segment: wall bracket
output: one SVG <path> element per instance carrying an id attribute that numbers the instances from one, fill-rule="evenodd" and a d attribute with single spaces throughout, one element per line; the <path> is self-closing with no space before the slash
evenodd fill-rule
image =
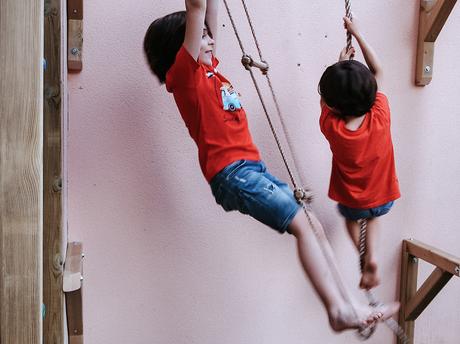
<path id="1" fill-rule="evenodd" d="M 415 83 L 418 86 L 423 86 L 427 85 L 432 81 L 433 72 L 434 44 L 453 8 L 457 0 L 420 0 L 420 8 L 419 23 L 416 64 Z"/>

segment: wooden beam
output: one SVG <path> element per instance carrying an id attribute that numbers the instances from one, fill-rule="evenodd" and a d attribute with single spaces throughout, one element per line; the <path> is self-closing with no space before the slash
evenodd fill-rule
<path id="1" fill-rule="evenodd" d="M 435 268 L 431 275 L 427 278 L 423 284 L 418 290 L 414 296 L 409 300 L 406 306 L 405 313 L 405 321 L 410 320 L 412 321 L 417 319 L 419 315 L 423 312 L 428 305 L 447 283 L 451 279 L 453 275 L 439 268 Z"/>
<path id="2" fill-rule="evenodd" d="M 65 264 L 63 290 L 65 293 L 66 300 L 67 320 L 68 328 L 69 344 L 83 344 L 83 327 L 82 294 L 83 268 L 82 260 L 83 260 L 82 242 L 73 242 L 68 244 Z"/>
<path id="3" fill-rule="evenodd" d="M 442 29 L 454 6 L 457 0 L 420 0 L 419 27 L 417 47 L 417 55 L 415 79 L 416 86 L 425 86 L 431 82 L 433 73 L 434 43 Z"/>
<path id="4" fill-rule="evenodd" d="M 400 303 L 401 305 L 399 315 L 399 324 L 404 331 L 409 341 L 404 343 L 398 338 L 398 344 L 412 344 L 414 343 L 414 339 L 415 321 L 406 321 L 405 318 L 407 303 L 415 294 L 417 290 L 418 261 L 416 257 L 409 255 L 407 248 L 407 241 L 404 239 L 402 247 L 402 263 L 400 283 Z"/>
<path id="5" fill-rule="evenodd" d="M 62 112 L 61 95 L 62 80 L 61 67 L 61 0 L 47 0 L 45 4 L 44 39 L 44 55 L 47 62 L 44 74 L 44 141 L 43 156 L 44 191 L 43 198 L 44 202 L 43 259 L 43 300 L 46 311 L 43 326 L 43 337 L 45 343 L 64 343 L 65 334 L 64 317 L 64 294 L 62 290 L 64 255 L 63 240 L 62 199 L 62 181 L 61 177 L 62 165 L 62 144 L 61 121 Z"/>
<path id="6" fill-rule="evenodd" d="M 83 0 L 67 0 L 68 33 L 68 41 L 67 56 L 68 70 L 75 72 L 81 71 L 83 67 L 82 57 L 83 49 Z"/>
<path id="7" fill-rule="evenodd" d="M 416 240 L 405 241 L 407 244 L 407 249 L 408 253 L 412 255 L 422 259 L 427 262 L 440 268 L 445 271 L 457 276 L 460 276 L 460 258 L 457 257 L 438 249 L 426 244 L 420 242 Z"/>
<path id="8" fill-rule="evenodd" d="M 43 10 L 44 0 L 30 1 L 0 0 L 0 157 L 0 340 L 1 344 L 42 344 L 42 258 L 43 176 L 43 49 L 42 45 L 44 16 Z"/>

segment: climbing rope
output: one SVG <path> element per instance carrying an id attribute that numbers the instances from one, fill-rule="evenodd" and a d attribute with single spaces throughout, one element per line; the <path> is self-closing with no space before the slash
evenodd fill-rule
<path id="1" fill-rule="evenodd" d="M 246 5 L 245 0 L 241 0 L 252 34 L 259 56 L 260 62 L 254 61 L 251 56 L 246 53 L 242 40 L 240 36 L 230 9 L 226 0 L 223 1 L 243 56 L 241 60 L 242 64 L 249 72 L 266 117 L 294 189 L 294 196 L 301 205 L 309 223 L 314 233 L 318 240 L 319 246 L 333 273 L 332 274 L 339 289 L 346 302 L 350 304 L 354 313 L 355 318 L 359 319 L 350 297 L 344 285 L 331 247 L 322 228 L 319 230 L 314 224 L 310 214 L 313 196 L 310 190 L 306 190 L 298 186 L 296 179 L 290 167 L 274 126 L 268 111 L 259 86 L 251 67 L 256 67 L 260 69 L 263 75 L 265 75 L 286 140 L 292 157 L 292 161 L 298 178 L 301 179 L 296 162 L 295 152 L 292 145 L 271 80 L 269 76 L 269 66 L 263 58 L 262 53 L 248 9 Z M 363 219 L 360 235 L 360 262 L 361 272 L 364 268 L 364 259 L 366 251 L 366 234 L 367 220 Z M 409 342 L 404 332 L 397 322 L 391 318 L 384 321 L 387 325 L 400 339 L 405 344 Z M 375 323 L 374 326 L 370 326 L 363 328 L 358 331 L 358 335 L 363 339 L 367 339 L 372 335 L 375 330 Z M 367 297 L 371 306 L 376 307 L 380 305 L 371 292 L 367 291 Z M 348 18 L 352 19 L 350 0 L 345 0 L 346 14 Z M 347 52 L 351 47 L 351 33 L 347 31 Z"/>
<path id="2" fill-rule="evenodd" d="M 292 171 L 288 163 L 286 156 L 282 147 L 268 111 L 257 81 L 251 68 L 247 68 L 249 72 L 271 130 L 294 188 L 294 196 L 301 205 L 309 223 L 314 233 L 318 240 L 320 248 L 332 271 L 332 275 L 338 287 L 340 292 L 347 303 L 351 305 L 353 310 L 355 319 L 359 319 L 356 310 L 351 302 L 351 298 L 342 281 L 339 270 L 335 263 L 335 258 L 331 247 L 322 228 L 319 230 L 313 221 L 310 215 L 311 209 L 312 193 L 308 190 L 299 187 Z M 292 155 L 294 167 L 299 171 L 297 167 L 293 149 L 291 143 L 283 118 L 279 104 L 272 84 L 267 69 L 264 73 L 268 83 L 278 116 L 282 125 L 287 142 Z M 234 20 L 230 9 L 226 0 L 224 0 L 224 4 L 244 58 L 247 55 Z M 264 63 L 261 51 L 247 6 L 245 0 L 241 0 L 249 23 L 254 40 L 258 50 L 260 59 Z"/>
<path id="3" fill-rule="evenodd" d="M 349 0 L 345 0 L 345 7 L 346 17 L 352 20 L 351 5 L 351 1 Z M 350 48 L 351 50 L 352 44 L 352 37 L 351 33 L 347 30 L 346 37 L 347 37 L 346 42 L 347 40 L 346 47 L 346 51 L 348 52 Z M 351 54 L 350 59 L 353 59 L 353 55 L 352 56 Z"/>
<path id="4" fill-rule="evenodd" d="M 366 239 L 367 235 L 367 218 L 358 220 L 358 224 L 360 225 L 359 246 L 360 266 L 360 270 L 362 274 L 364 273 L 365 263 L 365 259 L 367 251 Z M 409 340 L 403 329 L 399 325 L 393 318 L 389 318 L 384 321 L 388 328 L 392 330 L 399 339 L 402 344 L 408 344 Z M 382 303 L 378 301 L 374 295 L 370 290 L 366 290 L 365 292 L 370 306 L 375 308 L 382 304 Z M 375 330 L 375 325 L 374 327 L 370 326 L 366 331 L 361 331 L 357 333 L 362 339 L 366 339 L 370 337 Z"/>

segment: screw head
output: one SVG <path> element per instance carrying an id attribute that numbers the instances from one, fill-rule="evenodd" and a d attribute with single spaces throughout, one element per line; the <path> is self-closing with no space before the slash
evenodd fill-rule
<path id="1" fill-rule="evenodd" d="M 71 54 L 74 55 L 78 55 L 80 52 L 81 51 L 77 48 L 72 48 L 71 50 Z"/>
<path id="2" fill-rule="evenodd" d="M 460 268 L 458 265 L 455 269 L 455 273 L 459 275 L 460 275 Z"/>
<path id="3" fill-rule="evenodd" d="M 428 73 L 431 71 L 431 66 L 427 65 L 426 65 L 424 69 L 425 72 Z"/>

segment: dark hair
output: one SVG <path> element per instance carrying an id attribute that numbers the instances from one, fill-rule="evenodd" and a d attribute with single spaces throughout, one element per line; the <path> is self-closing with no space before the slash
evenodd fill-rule
<path id="1" fill-rule="evenodd" d="M 371 108 L 375 101 L 377 89 L 377 83 L 375 77 L 365 65 L 355 60 L 347 60 L 338 62 L 328 67 L 323 74 L 318 85 L 318 91 L 327 105 L 332 108 L 336 109 L 340 117 L 348 116 L 359 117 L 367 113 Z"/>
<path id="2" fill-rule="evenodd" d="M 158 78 L 161 83 L 165 82 L 167 72 L 173 64 L 177 53 L 180 49 L 184 41 L 186 24 L 186 11 L 179 11 L 157 19 L 151 23 L 146 33 L 143 46 L 146 57 L 151 70 Z"/>
<path id="3" fill-rule="evenodd" d="M 150 24 L 145 36 L 143 45 L 146 58 L 151 70 L 158 78 L 161 83 L 165 82 L 167 72 L 174 63 L 176 55 L 180 49 L 185 39 L 186 21 L 186 11 L 178 11 L 157 19 Z M 212 34 L 206 22 L 205 23 L 209 35 L 212 39 Z"/>

